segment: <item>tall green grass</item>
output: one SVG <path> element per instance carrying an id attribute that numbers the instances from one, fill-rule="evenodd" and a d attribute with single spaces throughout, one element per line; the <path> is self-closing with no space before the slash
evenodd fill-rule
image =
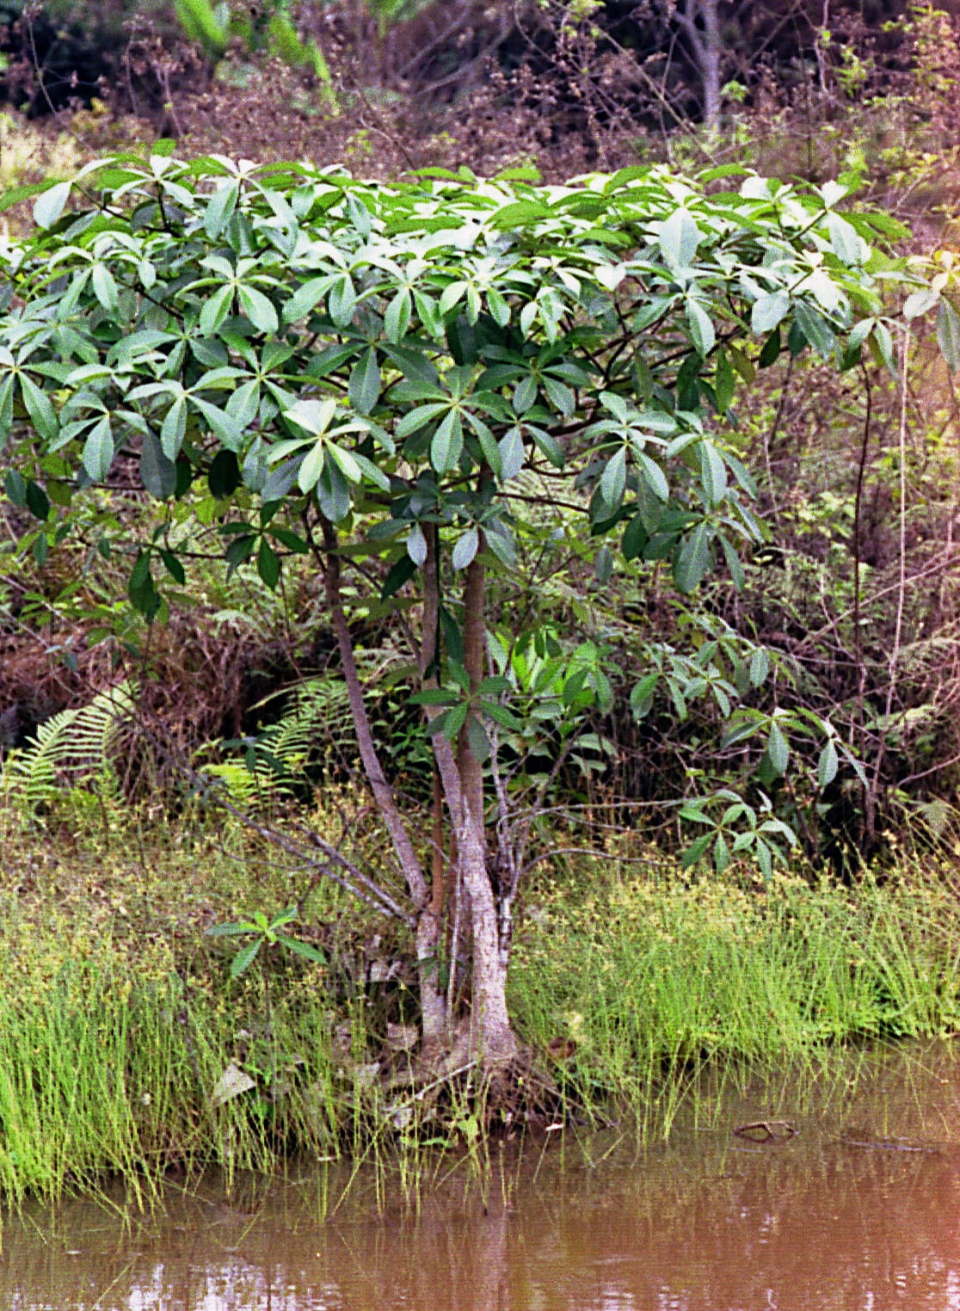
<path id="1" fill-rule="evenodd" d="M 411 947 L 325 888 L 313 894 L 306 914 L 336 927 L 327 967 L 265 950 L 238 980 L 229 978 L 230 942 L 204 937 L 205 926 L 296 901 L 293 875 L 229 838 L 182 833 L 148 848 L 125 832 L 89 836 L 66 851 L 20 830 L 0 858 L 0 1195 L 15 1202 L 29 1194 L 50 1198 L 120 1175 L 148 1202 L 169 1170 L 271 1171 L 294 1152 L 321 1159 L 394 1160 L 402 1188 L 438 1168 L 433 1149 L 447 1144 L 479 1168 L 485 1156 L 483 1089 L 460 1086 L 429 1091 L 383 1080 L 408 1058 L 385 1045 L 387 1020 L 411 1020 L 413 999 L 402 983 L 365 985 L 363 962 L 376 934 L 379 952 L 401 955 Z M 583 865 L 562 882 L 528 888 L 509 982 L 513 1013 L 550 1107 L 558 1090 L 570 1113 L 589 1120 L 628 1113 L 640 1133 L 666 1130 L 698 1072 L 823 1070 L 823 1054 L 858 1040 L 934 1036 L 960 1030 L 960 908 L 947 882 L 917 874 L 849 889 L 782 878 L 761 889 L 671 874 L 619 881 L 615 868 Z"/>
<path id="2" fill-rule="evenodd" d="M 527 1038 L 542 1049 L 572 1047 L 571 1055 L 555 1063 L 555 1076 L 583 1106 L 596 1108 L 612 1100 L 648 1124 L 651 1106 L 676 1106 L 677 1078 L 711 1065 L 735 1063 L 764 1075 L 818 1060 L 825 1051 L 845 1042 L 945 1035 L 960 1029 L 960 906 L 950 889 L 914 874 L 881 884 L 869 879 L 854 889 L 781 878 L 759 891 L 724 882 L 650 881 L 625 883 L 584 894 L 587 885 L 545 887 L 516 951 L 511 982 L 512 1009 Z"/>

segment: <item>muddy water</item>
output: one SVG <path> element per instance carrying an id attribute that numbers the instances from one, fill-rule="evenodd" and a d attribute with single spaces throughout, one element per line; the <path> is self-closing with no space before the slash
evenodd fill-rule
<path id="1" fill-rule="evenodd" d="M 6 1218 L 0 1272 L 0 1308 L 7 1311 L 426 1311 L 932 1311 L 960 1308 L 960 1051 L 939 1050 L 870 1056 L 853 1085 L 849 1068 L 835 1071 L 818 1089 L 750 1087 L 734 1092 L 703 1089 L 698 1114 L 681 1115 L 672 1140 L 639 1154 L 612 1130 L 594 1136 L 552 1135 L 544 1147 L 500 1150 L 483 1180 L 445 1159 L 420 1189 L 419 1206 L 396 1179 L 378 1200 L 376 1178 L 361 1174 L 350 1183 L 336 1168 L 302 1164 L 283 1180 L 242 1180 L 229 1195 L 213 1178 L 189 1195 L 171 1186 L 163 1216 L 141 1217 L 114 1197 L 111 1204 L 71 1201 L 55 1213 L 33 1210 Z M 764 1120 L 773 1137 L 753 1142 L 734 1131 Z"/>

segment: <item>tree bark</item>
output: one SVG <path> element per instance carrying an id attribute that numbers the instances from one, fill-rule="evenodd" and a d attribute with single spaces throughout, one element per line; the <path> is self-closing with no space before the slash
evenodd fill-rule
<path id="1" fill-rule="evenodd" d="M 342 602 L 340 587 L 340 564 L 334 527 L 325 518 L 322 523 L 326 563 L 326 599 L 337 643 L 361 759 L 379 813 L 389 833 L 415 908 L 416 925 L 415 934 L 420 994 L 423 1055 L 429 1057 L 435 1054 L 445 1041 L 447 1032 L 445 1000 L 439 984 L 439 939 L 440 919 L 434 908 L 428 883 L 379 758 L 363 695 L 363 690 L 356 665 L 353 643 Z"/>
<path id="2" fill-rule="evenodd" d="M 460 814 L 456 830 L 462 883 L 469 900 L 473 949 L 471 1042 L 485 1066 L 501 1065 L 517 1055 L 518 1044 L 510 1022 L 506 999 L 507 967 L 500 950 L 499 929 L 495 895 L 488 870 L 483 787 L 483 765 L 471 751 L 466 723 L 460 733 L 457 751 L 457 767 L 460 783 Z M 479 552 L 467 569 L 464 593 L 464 662 L 474 694 L 483 678 L 486 643 L 485 614 L 485 570 Z"/>

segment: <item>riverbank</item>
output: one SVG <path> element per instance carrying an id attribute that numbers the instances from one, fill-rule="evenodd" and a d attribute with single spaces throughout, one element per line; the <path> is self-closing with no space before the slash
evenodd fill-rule
<path id="1" fill-rule="evenodd" d="M 7 1198 L 54 1197 L 119 1174 L 147 1193 L 170 1171 L 271 1169 L 288 1153 L 373 1159 L 452 1145 L 482 1148 L 482 1108 L 464 1082 L 425 1094 L 404 1084 L 416 1016 L 408 942 L 325 884 L 312 890 L 286 932 L 324 958 L 321 962 L 269 945 L 234 979 L 229 967 L 250 937 L 211 937 L 205 930 L 259 911 L 271 915 L 304 895 L 299 876 L 219 832 L 138 837 L 132 832 L 97 833 L 69 843 L 7 830 L 0 879 L 0 1190 Z M 666 1131 L 694 1071 L 725 1066 L 766 1072 L 806 1063 L 847 1042 L 947 1035 L 960 1029 L 960 905 L 948 882 L 934 871 L 909 869 L 882 884 L 866 877 L 855 890 L 793 876 L 757 886 L 683 876 L 665 864 L 642 876 L 612 860 L 543 879 L 526 890 L 509 989 L 515 1022 L 559 1113 L 593 1124 L 613 1115 L 642 1133 Z"/>

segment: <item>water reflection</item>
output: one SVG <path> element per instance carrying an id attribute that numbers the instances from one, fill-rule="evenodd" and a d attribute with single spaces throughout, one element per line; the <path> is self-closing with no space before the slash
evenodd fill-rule
<path id="1" fill-rule="evenodd" d="M 591 1140 L 584 1151 L 554 1149 L 496 1169 L 486 1189 L 461 1177 L 429 1192 L 418 1211 L 398 1203 L 379 1213 L 361 1183 L 333 1212 L 340 1180 L 330 1174 L 249 1186 L 227 1201 L 210 1181 L 196 1198 L 171 1194 L 164 1220 L 131 1221 L 88 1202 L 67 1204 L 55 1215 L 29 1211 L 7 1220 L 0 1271 L 0 1306 L 15 1311 L 413 1311 L 853 1311 L 960 1311 L 960 1062 L 943 1050 L 921 1062 L 885 1055 L 852 1096 L 840 1083 L 819 1110 L 790 1106 L 790 1094 L 757 1088 L 730 1099 L 710 1124 L 683 1128 L 671 1145 L 630 1160 L 623 1146 L 593 1165 L 615 1142 Z M 752 1146 L 733 1137 L 730 1129 L 742 1120 L 796 1111 L 797 1137 L 779 1146 Z"/>

